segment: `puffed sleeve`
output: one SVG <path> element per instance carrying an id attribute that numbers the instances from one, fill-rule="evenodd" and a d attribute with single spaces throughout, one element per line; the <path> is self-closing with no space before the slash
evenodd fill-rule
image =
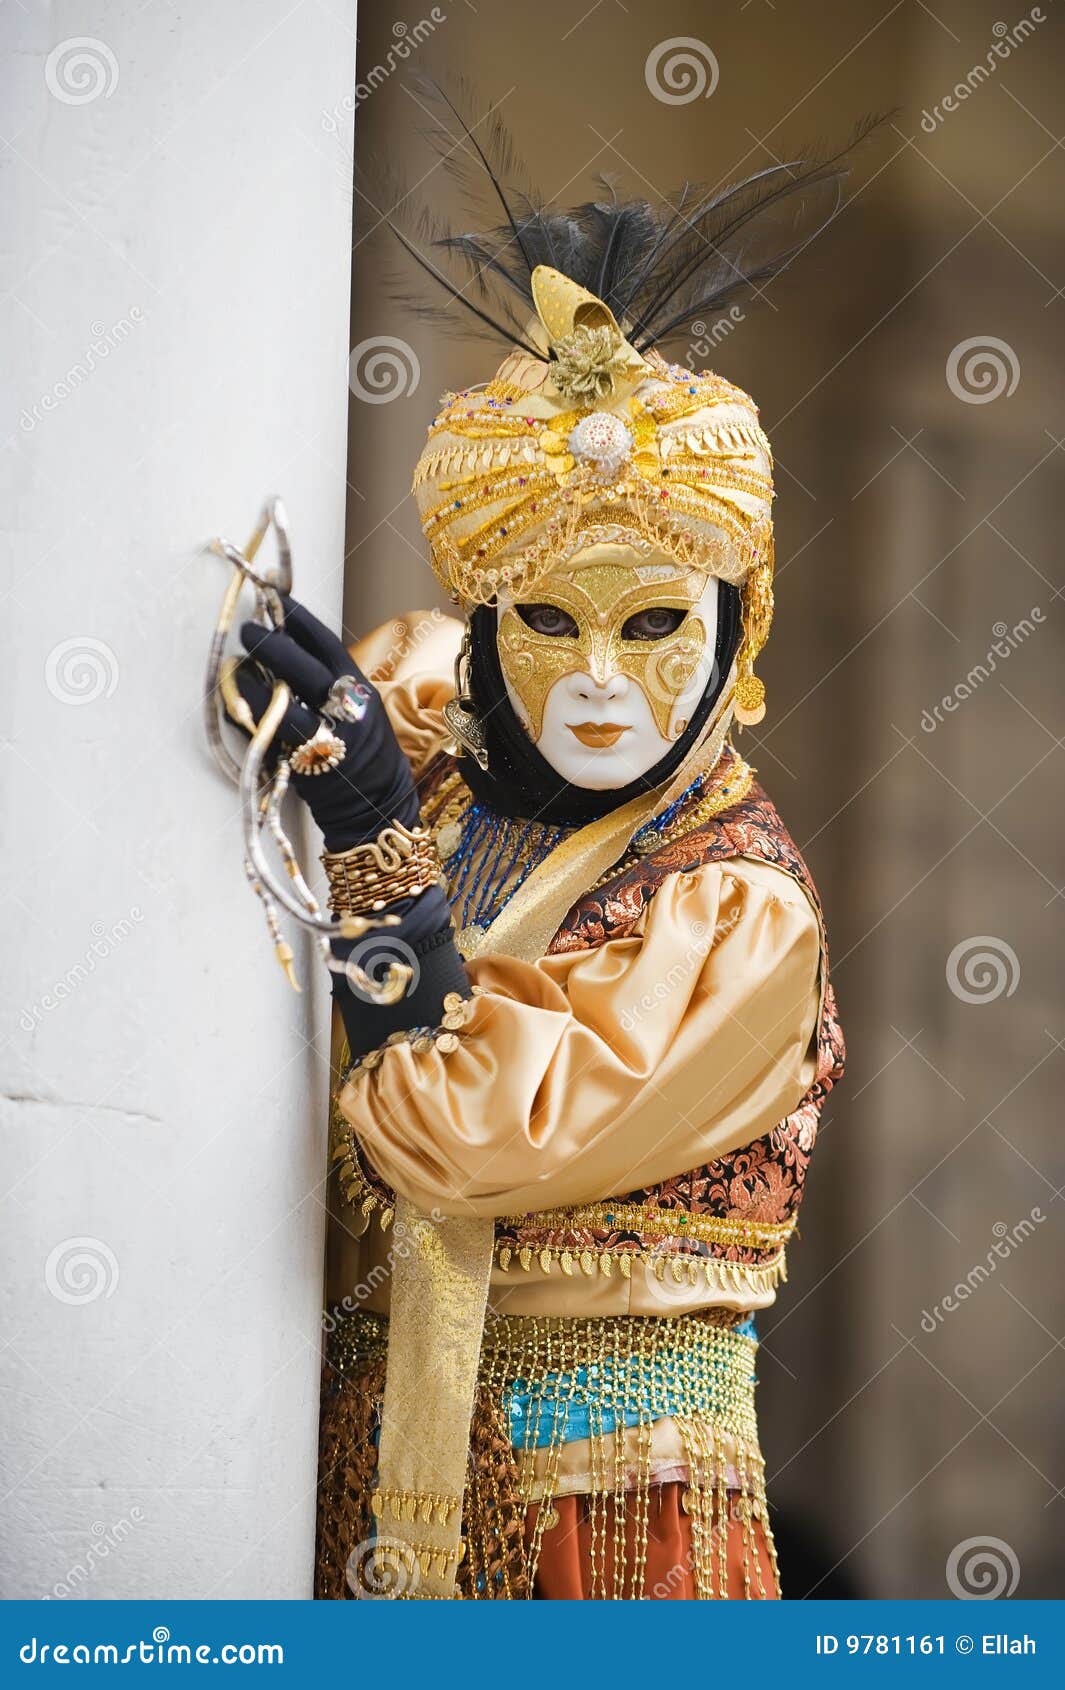
<path id="1" fill-rule="evenodd" d="M 470 979 L 482 988 L 456 1049 L 447 1054 L 392 1045 L 376 1067 L 353 1073 L 338 1101 L 379 1174 L 423 1210 L 487 1216 L 593 1201 L 662 1180 L 754 1140 L 791 1111 L 812 1083 L 823 952 L 818 917 L 802 888 L 781 870 L 753 860 L 737 859 L 669 877 L 648 905 L 634 934 L 589 951 L 547 957 L 532 965 L 499 955 L 476 958 L 469 966 Z"/>
<path id="2" fill-rule="evenodd" d="M 436 610 L 399 615 L 372 632 L 351 648 L 353 658 L 380 694 L 399 744 L 411 763 L 416 778 L 448 736 L 442 717 L 443 706 L 454 693 L 454 665 L 461 641 L 462 623 Z"/>

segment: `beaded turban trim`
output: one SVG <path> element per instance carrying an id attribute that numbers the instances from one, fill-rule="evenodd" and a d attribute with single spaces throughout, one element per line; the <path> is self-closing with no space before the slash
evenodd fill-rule
<path id="1" fill-rule="evenodd" d="M 451 597 L 466 607 L 493 602 L 501 590 L 525 598 L 541 579 L 591 543 L 612 539 L 733 583 L 744 590 L 744 659 L 752 663 L 767 634 L 772 611 L 772 456 L 753 402 L 742 390 L 708 371 L 698 375 L 651 352 L 641 356 L 624 340 L 607 306 L 561 274 L 542 265 L 533 274 L 534 299 L 552 357 L 539 359 L 516 349 L 486 386 L 446 395 L 414 474 L 413 488 L 436 575 Z"/>

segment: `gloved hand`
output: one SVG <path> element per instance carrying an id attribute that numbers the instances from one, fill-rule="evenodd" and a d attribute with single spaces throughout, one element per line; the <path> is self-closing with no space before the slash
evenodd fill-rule
<path id="1" fill-rule="evenodd" d="M 395 737 L 378 693 L 360 672 L 338 637 L 296 600 L 284 598 L 284 629 L 272 630 L 250 620 L 241 628 L 241 639 L 249 654 L 272 676 L 287 683 L 294 694 L 274 743 L 289 752 L 313 735 L 321 724 L 320 712 L 334 681 L 351 676 L 359 689 L 357 697 L 364 714 L 355 722 L 329 720 L 326 726 L 344 742 L 347 754 L 337 768 L 314 775 L 292 774 L 292 786 L 307 803 L 324 836 L 326 849 L 334 853 L 373 838 L 396 819 L 409 827 L 418 823 L 419 807 L 411 768 Z M 271 686 L 251 663 L 243 663 L 235 673 L 236 685 L 257 722 L 269 703 Z"/>
<path id="2" fill-rule="evenodd" d="M 272 684 L 255 665 L 288 684 L 294 694 L 276 735 L 274 749 L 290 752 L 313 735 L 322 724 L 321 709 L 335 681 L 345 676 L 354 680 L 363 714 L 353 723 L 328 719 L 327 726 L 347 747 L 339 766 L 316 775 L 292 775 L 292 786 L 308 804 L 329 852 L 338 852 L 375 838 L 396 819 L 411 828 L 419 823 L 419 803 L 411 767 L 394 734 L 378 693 L 360 672 L 340 640 L 298 602 L 286 597 L 284 629 L 271 630 L 253 622 L 244 623 L 240 636 L 251 657 L 235 671 L 236 684 L 257 723 L 269 704 Z M 343 1018 L 352 1059 L 380 1046 L 390 1034 L 417 1026 L 437 1026 L 442 1019 L 444 998 L 451 992 L 469 993 L 464 965 L 454 945 L 448 903 L 440 886 L 434 885 L 415 897 L 398 900 L 388 907 L 400 925 L 380 930 L 383 953 L 414 967 L 406 998 L 394 1006 L 379 1005 L 354 992 L 345 975 L 333 974 L 333 992 Z M 333 953 L 343 962 L 367 941 L 332 940 Z"/>

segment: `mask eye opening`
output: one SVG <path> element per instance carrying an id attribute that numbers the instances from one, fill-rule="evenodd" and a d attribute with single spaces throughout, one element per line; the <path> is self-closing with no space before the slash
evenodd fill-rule
<path id="1" fill-rule="evenodd" d="M 579 636 L 579 625 L 568 612 L 548 601 L 527 604 L 515 604 L 513 608 L 526 626 L 542 637 L 574 639 Z"/>
<path id="2" fill-rule="evenodd" d="M 680 629 L 690 612 L 691 606 L 669 606 L 661 605 L 636 613 L 627 618 L 621 629 L 621 638 L 627 642 L 637 644 L 655 643 L 671 637 Z M 662 615 L 669 619 L 669 624 L 656 631 L 637 631 L 634 625 L 649 617 L 655 617 Z"/>

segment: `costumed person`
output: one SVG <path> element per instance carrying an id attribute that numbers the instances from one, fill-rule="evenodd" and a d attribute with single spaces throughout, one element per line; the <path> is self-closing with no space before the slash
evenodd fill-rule
<path id="1" fill-rule="evenodd" d="M 506 215 L 490 234 L 399 238 L 454 296 L 512 343 L 492 379 L 444 399 L 413 477 L 434 570 L 463 618 L 413 617 L 348 650 L 298 604 L 287 600 L 283 629 L 246 625 L 239 688 L 257 718 L 277 677 L 296 695 L 279 735 L 323 838 L 333 911 L 395 918 L 381 933 L 335 950 L 406 963 L 412 979 L 400 1001 L 382 1005 L 335 977 L 348 1046 L 335 1105 L 333 1154 L 347 1240 L 334 1273 L 322 1416 L 317 1595 L 483 1599 L 777 1598 L 779 1588 L 754 1405 L 755 1315 L 775 1300 L 824 1101 L 844 1065 L 818 898 L 801 855 L 729 733 L 764 716 L 764 687 L 754 668 L 773 616 L 772 453 L 750 397 L 726 380 L 664 360 L 657 343 L 787 261 L 838 204 L 840 160 L 782 165 L 717 196 L 689 189 L 668 207 L 611 201 L 550 215 L 503 189 L 468 127 L 464 133 Z M 319 711 L 347 676 L 364 688 L 361 720 L 323 722 Z"/>

